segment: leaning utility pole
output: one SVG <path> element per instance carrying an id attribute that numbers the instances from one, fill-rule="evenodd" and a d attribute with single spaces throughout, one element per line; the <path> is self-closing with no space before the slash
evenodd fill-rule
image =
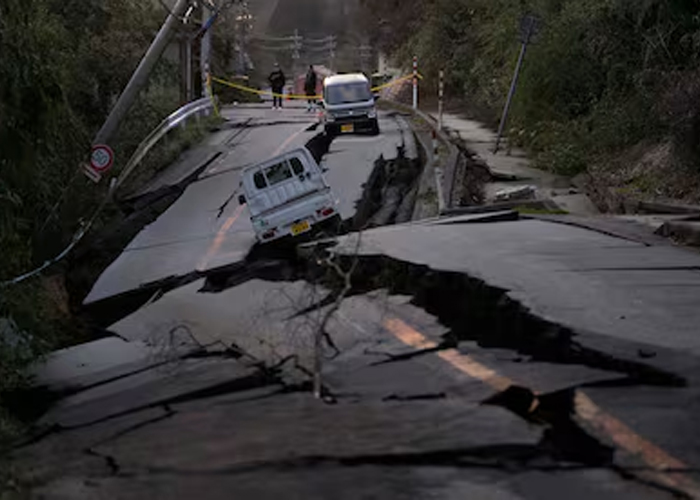
<path id="1" fill-rule="evenodd" d="M 493 152 L 495 154 L 498 152 L 507 120 L 512 101 L 516 91 L 519 77 L 528 46 L 539 29 L 539 20 L 532 15 L 526 15 L 521 21 L 520 31 L 521 41 L 521 47 L 509 90 L 503 110 L 497 133 L 496 139 Z"/>
<path id="2" fill-rule="evenodd" d="M 122 121 L 132 106 L 137 97 L 146 84 L 152 71 L 168 44 L 176 26 L 189 4 L 189 0 L 177 0 L 165 21 L 118 100 L 94 139 L 93 144 L 108 144 L 114 137 Z"/>

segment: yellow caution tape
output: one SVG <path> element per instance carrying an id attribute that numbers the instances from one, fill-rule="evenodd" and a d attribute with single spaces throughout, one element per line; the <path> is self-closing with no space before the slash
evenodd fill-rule
<path id="1" fill-rule="evenodd" d="M 371 89 L 374 92 L 396 85 L 405 81 L 413 78 L 413 74 L 411 74 L 396 79 L 382 85 L 380 85 Z M 423 76 L 421 74 L 417 74 L 419 79 L 423 79 Z"/>
<path id="2" fill-rule="evenodd" d="M 217 83 L 231 87 L 239 90 L 248 92 L 253 93 L 259 95 L 264 95 L 284 98 L 293 99 L 319 99 L 323 97 L 319 95 L 309 96 L 305 95 L 283 94 L 275 93 L 271 91 L 264 91 L 238 84 L 214 77 L 213 76 L 212 80 Z"/>
<path id="3" fill-rule="evenodd" d="M 305 95 L 285 94 L 281 94 L 270 91 L 256 89 L 221 79 L 216 77 L 212 77 L 212 81 L 232 88 L 251 93 L 263 96 L 263 95 L 291 99 L 322 99 L 323 96 L 319 95 L 315 95 L 309 96 Z M 413 74 L 411 74 L 396 79 L 384 84 L 372 88 L 371 91 L 374 92 L 402 83 L 413 78 Z M 423 79 L 422 75 L 418 74 L 418 79 Z"/>

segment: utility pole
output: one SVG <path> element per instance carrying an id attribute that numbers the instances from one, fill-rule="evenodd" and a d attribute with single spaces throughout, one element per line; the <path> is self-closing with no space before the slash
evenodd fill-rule
<path id="1" fill-rule="evenodd" d="M 499 126 L 493 153 L 496 154 L 498 151 L 507 119 L 514 95 L 516 91 L 520 72 L 528 46 L 532 39 L 538 29 L 538 19 L 531 15 L 526 15 L 521 22 L 521 48 L 505 104 Z"/>
<path id="2" fill-rule="evenodd" d="M 200 67 L 202 87 L 201 97 L 208 97 L 208 88 L 210 67 L 211 49 L 211 28 L 209 27 L 211 22 L 212 13 L 206 2 L 202 2 L 202 23 L 203 29 L 207 28 L 202 37 L 200 48 Z"/>
<path id="3" fill-rule="evenodd" d="M 442 131 L 443 127 L 444 97 L 444 71 L 440 69 L 439 74 L 438 101 L 438 130 Z"/>
<path id="4" fill-rule="evenodd" d="M 116 103 L 95 138 L 92 144 L 108 144 L 114 137 L 122 121 L 132 106 L 140 92 L 144 88 L 153 69 L 170 41 L 176 26 L 189 4 L 189 0 L 177 0 L 161 28 Z"/>

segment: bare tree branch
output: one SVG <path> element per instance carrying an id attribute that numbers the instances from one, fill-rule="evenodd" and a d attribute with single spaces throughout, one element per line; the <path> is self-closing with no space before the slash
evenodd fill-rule
<path id="1" fill-rule="evenodd" d="M 346 296 L 352 288 L 352 276 L 357 266 L 359 260 L 358 255 L 361 242 L 361 231 L 358 235 L 352 262 L 349 270 L 345 271 L 337 261 L 338 255 L 333 253 L 320 261 L 320 264 L 329 268 L 339 277 L 343 278 L 343 286 L 337 295 L 334 302 L 323 314 L 321 321 L 316 330 L 314 337 L 314 373 L 313 388 L 314 396 L 318 399 L 322 398 L 323 342 L 324 338 L 329 345 L 333 347 L 338 355 L 340 352 L 327 331 L 327 325 L 333 315 L 337 312 Z"/>

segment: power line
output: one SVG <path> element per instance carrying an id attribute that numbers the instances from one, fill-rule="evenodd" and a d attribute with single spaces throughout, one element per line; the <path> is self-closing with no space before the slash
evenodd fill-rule
<path id="1" fill-rule="evenodd" d="M 75 233 L 71 241 L 66 248 L 53 258 L 44 262 L 42 265 L 31 271 L 16 277 L 12 279 L 0 282 L 0 289 L 15 285 L 40 274 L 46 269 L 65 258 L 82 239 L 85 235 L 92 227 L 103 210 L 112 197 L 114 186 L 113 184 L 87 223 L 81 225 L 80 229 Z"/>

